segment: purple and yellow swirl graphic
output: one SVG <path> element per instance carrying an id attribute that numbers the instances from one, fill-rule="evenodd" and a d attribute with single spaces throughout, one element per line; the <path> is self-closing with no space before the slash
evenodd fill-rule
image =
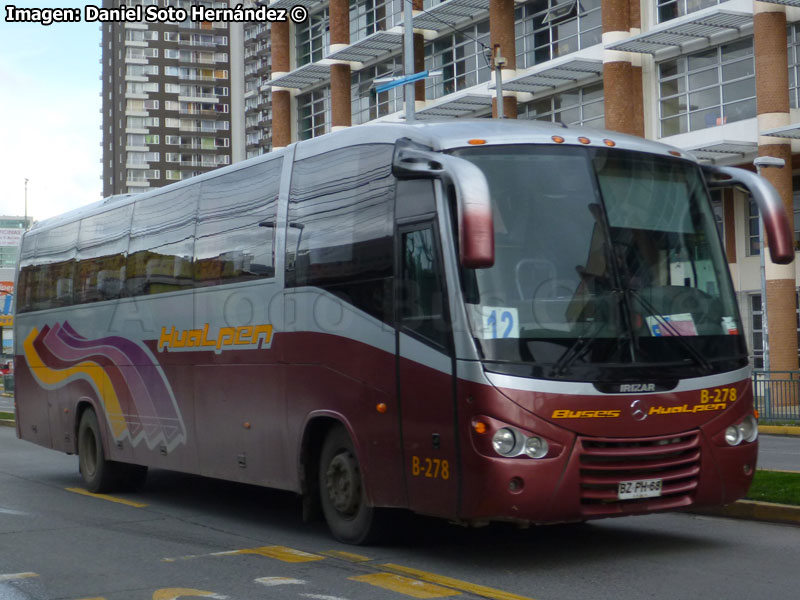
<path id="1" fill-rule="evenodd" d="M 62 324 L 55 323 L 52 327 L 45 325 L 41 331 L 34 328 L 24 342 L 25 357 L 37 382 L 47 390 L 59 389 L 76 380 L 84 380 L 92 386 L 103 405 L 113 438 L 117 441 L 127 438 L 134 447 L 143 440 L 151 450 L 162 443 L 170 451 L 186 440 L 185 427 L 172 391 L 160 367 L 148 349 L 126 338 L 113 336 L 89 340 L 79 334 L 66 321 Z"/>

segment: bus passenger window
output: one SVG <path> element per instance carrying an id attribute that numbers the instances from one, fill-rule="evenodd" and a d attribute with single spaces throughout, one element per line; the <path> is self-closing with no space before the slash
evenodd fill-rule
<path id="1" fill-rule="evenodd" d="M 75 303 L 86 303 L 116 299 L 120 296 L 125 277 L 127 251 L 133 205 L 132 203 L 88 217 L 82 221 L 79 234 L 75 283 Z"/>
<path id="2" fill-rule="evenodd" d="M 407 328 L 439 344 L 445 345 L 447 338 L 443 315 L 444 299 L 438 256 L 433 230 L 429 227 L 402 233 L 402 270 L 400 299 L 402 325 Z"/>
<path id="3" fill-rule="evenodd" d="M 128 297 L 174 291 L 193 287 L 193 266 L 194 236 L 198 189 L 198 185 L 189 185 L 177 189 L 138 200 L 135 205 L 128 252 L 126 271 L 125 292 Z"/>
<path id="4" fill-rule="evenodd" d="M 285 266 L 287 287 L 314 286 L 322 289 L 354 307 L 386 323 L 393 321 L 392 290 L 395 179 L 390 171 L 394 146 L 390 144 L 364 144 L 330 151 L 297 161 L 293 168 L 289 201 Z"/>
<path id="5" fill-rule="evenodd" d="M 254 279 L 274 277 L 274 243 L 278 193 L 283 159 L 279 158 L 209 179 L 202 184 L 196 235 L 194 279 L 196 287 L 201 287 Z"/>

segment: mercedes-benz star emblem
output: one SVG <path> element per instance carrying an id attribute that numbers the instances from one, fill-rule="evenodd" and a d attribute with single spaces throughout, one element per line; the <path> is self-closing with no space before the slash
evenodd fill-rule
<path id="1" fill-rule="evenodd" d="M 635 399 L 631 404 L 631 414 L 634 419 L 638 421 L 642 421 L 646 419 L 648 415 L 648 405 L 644 401 L 640 399 Z"/>

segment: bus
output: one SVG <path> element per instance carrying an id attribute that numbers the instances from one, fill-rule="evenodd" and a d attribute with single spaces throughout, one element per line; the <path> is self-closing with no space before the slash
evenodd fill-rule
<path id="1" fill-rule="evenodd" d="M 253 159 L 138 195 L 116 196 L 37 224 L 22 239 L 18 271 L 15 326 L 16 424 L 18 437 L 77 457 L 85 488 L 99 493 L 142 485 L 148 468 L 172 470 L 297 492 L 306 517 L 323 516 L 336 540 L 356 544 L 377 540 L 393 508 L 476 526 L 499 520 L 524 526 L 723 505 L 745 495 L 756 467 L 758 432 L 745 336 L 710 201 L 710 188 L 740 186 L 750 191 L 763 212 L 773 262 L 788 263 L 794 256 L 788 217 L 774 188 L 751 171 L 702 164 L 676 148 L 621 134 L 541 123 L 482 119 L 467 121 L 368 124 L 305 140 Z"/>

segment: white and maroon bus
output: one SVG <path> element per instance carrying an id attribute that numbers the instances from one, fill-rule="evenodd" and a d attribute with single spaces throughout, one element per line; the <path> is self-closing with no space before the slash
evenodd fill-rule
<path id="1" fill-rule="evenodd" d="M 17 435 L 34 443 L 77 455 L 87 489 L 97 492 L 141 484 L 149 466 L 296 491 L 310 514 L 320 507 L 336 539 L 356 544 L 373 539 L 388 508 L 402 508 L 471 525 L 497 520 L 526 524 L 572 521 L 726 504 L 746 493 L 757 461 L 757 430 L 745 339 L 708 193 L 709 186 L 747 187 L 762 208 L 774 262 L 789 262 L 794 257 L 788 219 L 774 188 L 749 171 L 699 165 L 692 157 L 669 147 L 625 135 L 524 121 L 462 120 L 444 123 L 372 124 L 335 132 L 227 168 L 135 196 L 114 197 L 39 224 L 23 236 L 18 276 L 15 325 Z"/>

